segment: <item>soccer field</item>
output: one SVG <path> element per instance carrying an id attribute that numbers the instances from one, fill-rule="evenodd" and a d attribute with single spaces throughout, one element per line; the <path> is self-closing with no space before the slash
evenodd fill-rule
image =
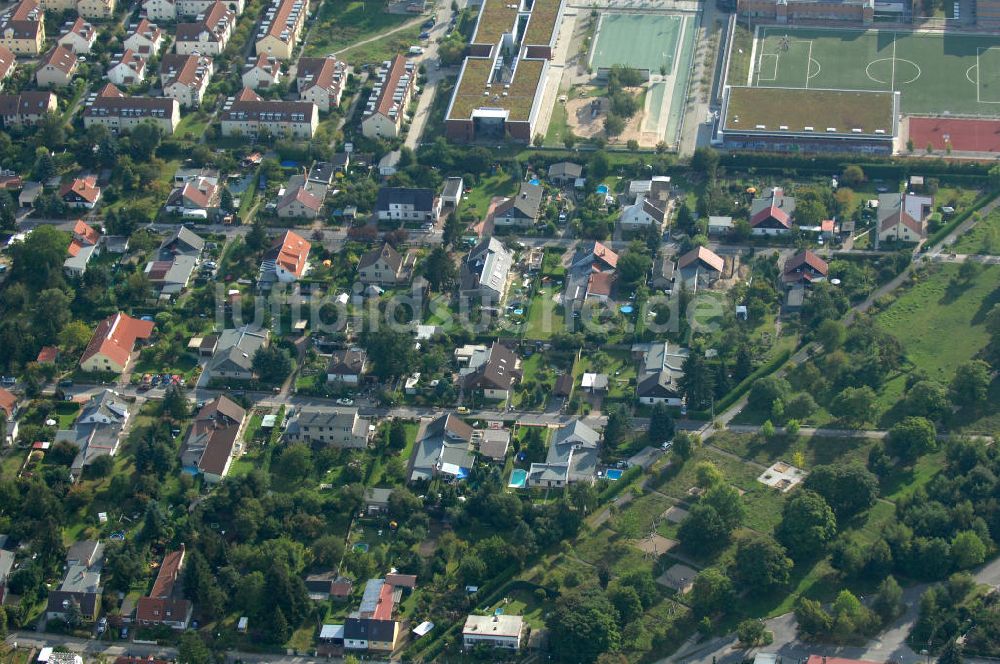
<path id="1" fill-rule="evenodd" d="M 683 21 L 688 19 L 678 15 L 618 13 L 606 12 L 601 14 L 591 55 L 591 66 L 594 70 L 619 65 L 649 70 L 652 74 L 672 74 L 675 63 Z"/>
<path id="2" fill-rule="evenodd" d="M 755 86 L 853 90 L 900 91 L 901 109 L 904 114 L 948 114 L 1000 117 L 1000 36 L 966 35 L 880 31 L 876 30 L 860 31 L 806 28 L 760 27 L 758 35 L 750 84 Z"/>

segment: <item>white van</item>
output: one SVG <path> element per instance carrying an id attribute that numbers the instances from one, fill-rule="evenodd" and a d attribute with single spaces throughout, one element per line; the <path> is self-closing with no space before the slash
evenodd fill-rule
<path id="1" fill-rule="evenodd" d="M 205 210 L 196 209 L 194 210 L 184 210 L 182 213 L 182 219 L 207 220 L 208 216 L 208 212 Z"/>

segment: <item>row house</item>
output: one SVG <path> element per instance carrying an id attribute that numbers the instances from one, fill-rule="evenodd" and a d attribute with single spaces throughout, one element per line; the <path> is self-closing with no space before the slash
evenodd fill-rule
<path id="1" fill-rule="evenodd" d="M 89 54 L 97 38 L 97 30 L 93 25 L 83 19 L 78 17 L 73 23 L 66 23 L 57 43 L 64 48 L 78 55 L 84 55 Z"/>
<path id="2" fill-rule="evenodd" d="M 97 93 L 90 95 L 85 103 L 83 118 L 85 127 L 99 125 L 107 127 L 110 131 L 129 130 L 145 122 L 154 123 L 166 135 L 173 134 L 180 120 L 179 102 L 175 99 L 164 97 L 126 97 L 114 84 L 109 83 Z"/>
<path id="3" fill-rule="evenodd" d="M 362 118 L 362 134 L 369 138 L 397 138 L 401 131 L 406 108 L 409 103 L 415 79 L 414 63 L 398 54 L 391 62 L 387 62 L 377 76 Z"/>
<path id="4" fill-rule="evenodd" d="M 205 12 L 213 5 L 216 0 L 176 0 L 176 10 L 178 16 L 196 16 Z M 226 0 L 226 7 L 239 16 L 243 13 L 245 6 L 244 0 Z"/>
<path id="5" fill-rule="evenodd" d="M 75 11 L 82 17 L 86 19 L 108 19 L 113 15 L 116 5 L 115 0 L 41 0 L 41 4 L 44 10 L 55 12 Z"/>
<path id="6" fill-rule="evenodd" d="M 231 36 L 236 24 L 236 13 L 227 8 L 223 2 L 214 2 L 204 13 L 199 14 L 194 23 L 177 23 L 175 37 L 175 51 L 179 54 L 187 54 L 218 55 L 223 52 Z"/>
<path id="7" fill-rule="evenodd" d="M 141 84 L 146 79 L 147 63 L 147 58 L 141 54 L 131 50 L 127 50 L 123 53 L 114 55 L 107 73 L 107 77 L 114 85 L 125 87 Z"/>
<path id="8" fill-rule="evenodd" d="M 242 76 L 243 87 L 255 90 L 260 89 L 266 89 L 280 82 L 282 75 L 281 61 L 272 56 L 262 54 L 255 57 L 247 58 L 247 62 L 244 66 Z"/>
<path id="9" fill-rule="evenodd" d="M 287 60 L 291 58 L 295 47 L 301 36 L 308 8 L 306 0 L 273 0 L 271 4 L 266 10 L 265 15 L 261 22 L 255 41 L 255 51 L 258 55 L 263 54 L 272 55 L 283 60 Z"/>
<path id="10" fill-rule="evenodd" d="M 8 94 L 0 95 L 0 126 L 7 128 L 15 126 L 33 126 L 38 124 L 49 114 L 57 112 L 57 99 L 53 93 L 46 91 L 26 91 L 19 94 Z"/>
<path id="11" fill-rule="evenodd" d="M 329 56 L 322 58 L 310 58 L 304 57 L 299 59 L 296 70 L 296 84 L 300 100 L 315 103 L 320 112 L 328 112 L 332 109 L 339 107 L 347 73 L 346 63 L 339 61 L 333 56 Z"/>
<path id="12" fill-rule="evenodd" d="M 39 61 L 35 74 L 36 81 L 39 87 L 46 88 L 63 87 L 69 85 L 78 68 L 77 55 L 61 46 L 56 46 L 45 54 Z"/>
<path id="13" fill-rule="evenodd" d="M 176 100 L 182 108 L 191 108 L 200 106 L 214 71 L 213 59 L 209 56 L 168 54 L 162 57 L 160 73 L 162 89 L 165 96 Z"/>
<path id="14" fill-rule="evenodd" d="M 25 55 L 36 56 L 42 52 L 42 48 L 45 41 L 44 10 L 35 0 L 22 0 L 0 15 L 0 44 L 8 49 L 16 55 Z"/>
<path id="15" fill-rule="evenodd" d="M 148 58 L 158 54 L 163 44 L 164 38 L 163 31 L 155 24 L 144 18 L 138 24 L 131 28 L 129 36 L 125 39 L 124 44 L 125 49 L 131 50 Z"/>
<path id="16" fill-rule="evenodd" d="M 176 0 L 145 0 L 142 5 L 145 16 L 152 21 L 166 21 L 175 22 L 178 16 L 177 5 Z"/>
<path id="17" fill-rule="evenodd" d="M 318 126 L 318 112 L 315 104 L 308 102 L 271 101 L 263 99 L 247 87 L 237 97 L 229 99 L 220 115 L 223 136 L 256 135 L 264 128 L 274 136 L 286 136 L 294 138 L 312 138 Z"/>

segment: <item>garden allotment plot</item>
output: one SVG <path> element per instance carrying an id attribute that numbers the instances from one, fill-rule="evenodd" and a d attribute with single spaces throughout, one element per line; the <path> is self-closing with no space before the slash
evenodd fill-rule
<path id="1" fill-rule="evenodd" d="M 855 90 L 899 91 L 901 95 L 901 111 L 909 115 L 938 115 L 943 114 L 1000 117 L 1000 37 L 979 35 L 899 32 L 871 30 L 859 31 L 808 28 L 762 27 L 758 32 L 750 84 L 755 86 Z"/>

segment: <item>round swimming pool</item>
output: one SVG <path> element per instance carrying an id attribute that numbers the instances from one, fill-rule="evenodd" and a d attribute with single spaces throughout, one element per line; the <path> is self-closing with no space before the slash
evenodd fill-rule
<path id="1" fill-rule="evenodd" d="M 541 184 L 540 180 L 536 178 L 529 180 L 529 184 L 537 186 Z"/>
<path id="2" fill-rule="evenodd" d="M 624 314 L 631 314 L 633 311 L 633 306 L 631 305 L 622 305 L 620 308 L 620 312 Z"/>

